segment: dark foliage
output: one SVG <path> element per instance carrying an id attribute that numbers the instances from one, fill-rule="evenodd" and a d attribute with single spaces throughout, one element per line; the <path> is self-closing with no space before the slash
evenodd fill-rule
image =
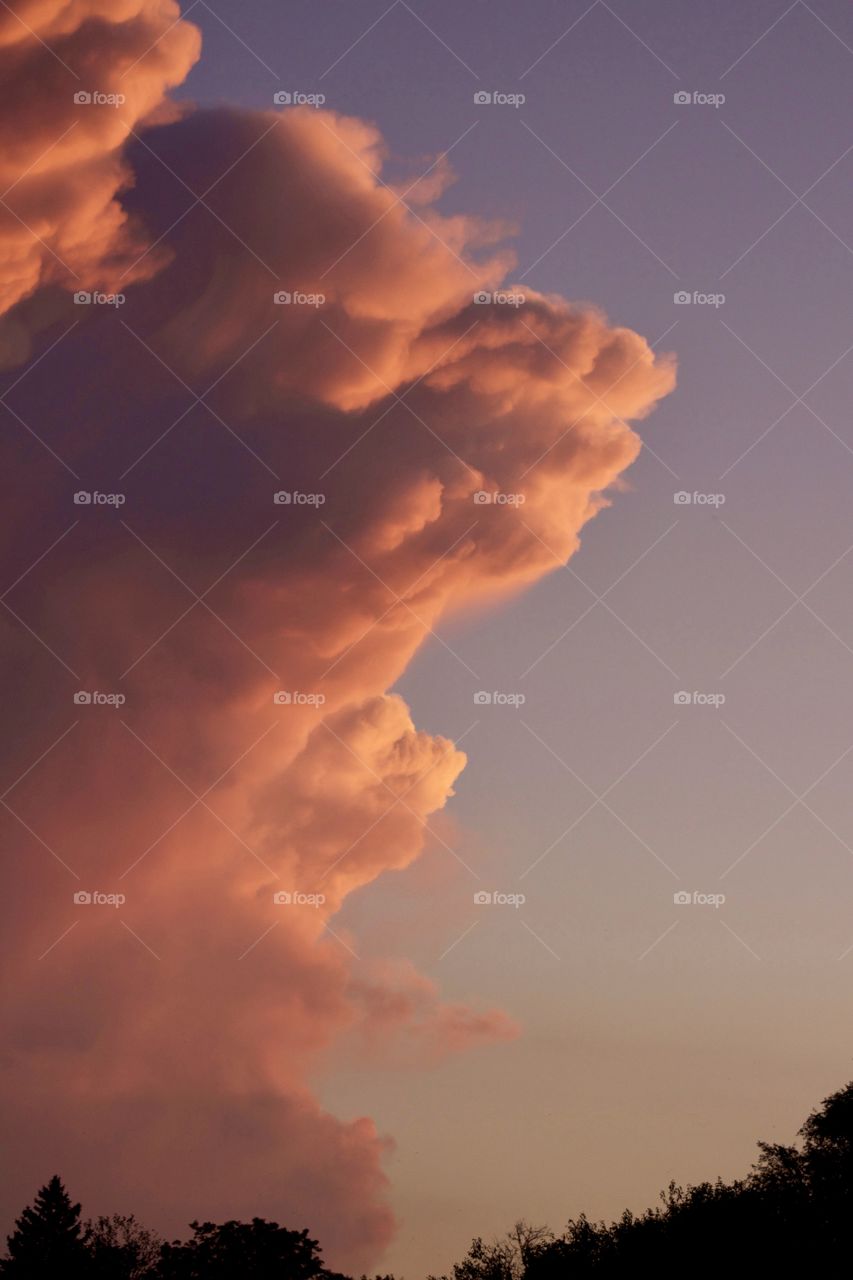
<path id="1" fill-rule="evenodd" d="M 16 1222 L 15 1231 L 7 1239 L 8 1257 L 4 1261 L 2 1275 L 16 1280 L 42 1280 L 47 1276 L 66 1276 L 71 1280 L 87 1274 L 88 1254 L 81 1239 L 80 1204 L 72 1204 L 59 1177 L 55 1175 L 38 1193 L 32 1207 L 26 1207 Z"/>
<path id="2" fill-rule="evenodd" d="M 250 1222 L 190 1223 L 193 1234 L 186 1242 L 165 1243 L 130 1216 L 100 1217 L 81 1234 L 80 1206 L 72 1204 L 56 1176 L 38 1193 L 34 1206 L 25 1210 L 8 1240 L 8 1258 L 2 1262 L 2 1276 L 22 1280 L 182 1280 L 349 1280 L 324 1268 L 318 1243 L 310 1238 L 306 1230 L 291 1231 L 257 1217 Z"/>
<path id="3" fill-rule="evenodd" d="M 627 1210 L 615 1223 L 591 1222 L 583 1215 L 570 1221 L 561 1237 L 550 1237 L 521 1223 L 503 1240 L 487 1245 L 475 1239 L 466 1259 L 453 1267 L 453 1280 L 605 1280 L 648 1272 L 658 1277 L 718 1277 L 722 1275 L 803 1274 L 829 1280 L 849 1276 L 853 1267 L 853 1088 L 853 1083 L 829 1098 L 803 1125 L 797 1147 L 759 1143 L 759 1159 L 747 1178 L 727 1184 L 719 1180 L 682 1188 L 671 1182 L 659 1206 L 636 1216 Z"/>
<path id="4" fill-rule="evenodd" d="M 292 1231 L 255 1217 L 250 1224 L 231 1220 L 221 1225 L 192 1223 L 193 1237 L 185 1243 L 176 1242 L 163 1246 L 159 1266 L 155 1274 L 158 1280 L 227 1280 L 240 1276 L 261 1280 L 344 1280 L 334 1276 L 323 1267 L 317 1242 L 309 1238 L 307 1231 Z"/>
<path id="5" fill-rule="evenodd" d="M 94 1222 L 87 1223 L 84 1239 L 92 1264 L 87 1274 L 95 1280 L 143 1280 L 154 1275 L 163 1244 L 160 1238 L 140 1225 L 133 1216 L 114 1215 L 110 1217 L 100 1217 Z"/>
<path id="6" fill-rule="evenodd" d="M 745 1179 L 680 1187 L 672 1182 L 656 1207 L 637 1215 L 626 1210 L 615 1223 L 592 1222 L 583 1215 L 571 1220 L 561 1235 L 520 1222 L 503 1239 L 490 1243 L 475 1238 L 465 1259 L 452 1268 L 452 1280 L 605 1280 L 649 1273 L 664 1280 L 689 1275 L 697 1280 L 724 1275 L 794 1274 L 840 1280 L 853 1272 L 853 1083 L 827 1099 L 804 1123 L 795 1146 L 760 1143 L 757 1162 Z M 100 1218 L 81 1229 L 80 1206 L 72 1203 L 58 1177 L 53 1177 L 19 1218 L 0 1267 L 4 1280 L 41 1280 L 45 1277 L 85 1280 L 348 1280 L 325 1269 L 318 1244 L 306 1231 L 289 1230 L 266 1220 L 191 1223 L 192 1237 L 166 1245 L 131 1217 Z"/>

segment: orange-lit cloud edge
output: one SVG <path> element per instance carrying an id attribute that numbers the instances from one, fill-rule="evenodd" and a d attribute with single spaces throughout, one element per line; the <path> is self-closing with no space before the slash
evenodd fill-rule
<path id="1" fill-rule="evenodd" d="M 357 1270 L 374 1262 L 393 1234 L 382 1139 L 369 1119 L 342 1122 L 322 1110 L 309 1081 L 345 1032 L 358 1031 L 375 1051 L 418 1063 L 517 1032 L 504 1012 L 443 1003 L 434 985 L 400 957 L 359 962 L 357 940 L 325 932 L 347 895 L 420 856 L 428 818 L 446 805 L 466 758 L 449 740 L 417 730 L 394 685 L 432 629 L 456 610 L 496 600 L 535 581 L 576 551 L 579 532 L 641 448 L 627 421 L 643 418 L 674 385 L 673 363 L 597 312 L 524 288 L 524 306 L 474 304 L 475 292 L 504 286 L 513 261 L 488 222 L 435 210 L 445 174 L 399 197 L 382 179 L 383 143 L 375 126 L 327 111 L 171 113 L 166 96 L 199 57 L 199 35 L 170 0 L 31 0 L 0 16 L 3 139 L 0 274 L 4 365 L 22 365 L 66 318 L 82 318 L 70 297 L 80 288 L 125 292 L 127 329 L 87 309 L 73 341 L 113 349 L 128 400 L 149 408 L 122 442 L 130 463 L 169 426 L 174 380 L 202 389 L 222 379 L 208 403 L 282 480 L 237 471 L 227 513 L 164 481 L 149 518 L 125 516 L 136 533 L 113 540 L 82 522 L 23 584 L 15 606 L 34 633 L 54 640 L 85 689 L 124 689 L 124 718 L 82 721 L 17 789 L 7 836 L 18 855 L 15 909 L 9 922 L 14 972 L 2 991 L 9 1046 L 2 1090 L 8 1135 L 28 1154 L 2 1184 L 4 1204 L 16 1207 L 33 1178 L 60 1168 L 79 1196 L 178 1227 L 191 1218 L 262 1213 L 317 1232 L 333 1264 Z M 16 689 L 38 686 L 32 705 L 20 693 L 20 732 L 5 757 L 10 781 L 30 766 L 70 718 L 66 672 L 55 702 L 44 696 L 44 652 L 14 618 L 3 618 L 2 645 Z M 215 213 L 170 224 L 131 159 L 206 196 Z M 76 888 L 124 892 L 123 931 L 110 910 L 73 914 Z M 217 580 L 215 614 L 186 600 L 152 553 L 198 585 Z M 16 494 L 3 518 L 13 545 L 26 537 L 33 498 Z M 67 444 L 102 453 L 116 447 L 108 420 Z M 272 489 L 323 493 L 323 506 L 273 506 Z M 272 899 L 279 890 L 323 893 L 323 904 L 282 910 Z M 325 295 L 322 307 L 274 304 L 277 288 Z M 324 703 L 274 703 L 279 688 L 324 695 Z M 79 876 L 74 882 L 40 856 L 32 832 Z M 477 492 L 523 494 L 523 505 L 477 502 Z M 125 97 L 119 105 L 74 102 L 80 90 Z M 81 926 L 45 960 L 36 957 L 74 921 Z M 133 474 L 155 484 L 157 449 Z M 68 488 L 61 474 L 45 504 Z"/>

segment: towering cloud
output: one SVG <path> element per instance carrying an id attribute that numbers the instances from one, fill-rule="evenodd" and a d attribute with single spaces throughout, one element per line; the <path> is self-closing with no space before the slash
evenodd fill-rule
<path id="1" fill-rule="evenodd" d="M 512 261 L 481 219 L 442 216 L 428 190 L 414 211 L 382 179 L 382 140 L 372 125 L 324 112 L 196 112 L 120 145 L 195 57 L 195 36 L 169 3 L 112 5 L 19 4 L 17 12 L 92 87 L 134 94 L 131 114 L 77 116 L 62 98 L 69 135 L 14 188 L 28 200 L 0 229 L 7 337 L 38 329 L 38 371 L 16 359 L 2 462 L 21 479 L 5 511 L 3 650 L 9 729 L 4 742 L 2 827 L 12 885 L 2 897 L 6 928 L 4 1123 L 23 1154 L 4 1174 L 3 1201 L 10 1210 L 54 1167 L 92 1207 L 129 1208 L 176 1232 L 191 1217 L 259 1213 L 312 1227 L 338 1266 L 369 1266 L 393 1230 L 381 1161 L 387 1144 L 367 1118 L 343 1123 L 323 1111 L 309 1085 L 343 1033 L 410 1063 L 515 1033 L 506 1014 L 450 1005 L 399 956 L 369 963 L 336 919 L 346 896 L 420 856 L 430 816 L 447 804 L 465 757 L 450 741 L 418 731 L 392 686 L 433 629 L 456 610 L 524 587 L 575 551 L 580 530 L 640 447 L 626 420 L 640 418 L 672 387 L 673 372 L 636 333 L 611 327 L 599 313 L 527 291 L 523 306 L 473 300 L 502 287 Z M 8 19 L 0 24 L 1 57 L 21 71 L 52 56 Z M 10 183 L 54 135 L 32 102 L 7 178 Z M 72 302 L 79 282 L 127 297 L 122 307 Z M 95 183 L 68 187 L 67 166 L 82 141 Z M 73 900 L 94 892 L 125 897 L 120 906 Z M 483 493 L 523 495 L 524 503 L 482 502 Z M 78 690 L 112 698 L 74 703 Z"/>

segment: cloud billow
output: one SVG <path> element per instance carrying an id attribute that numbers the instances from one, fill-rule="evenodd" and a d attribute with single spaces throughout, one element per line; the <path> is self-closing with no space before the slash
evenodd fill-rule
<path id="1" fill-rule="evenodd" d="M 449 740 L 417 730 L 402 699 L 388 692 L 442 618 L 530 585 L 577 549 L 579 533 L 641 447 L 628 421 L 642 419 L 673 386 L 673 367 L 634 332 L 610 326 L 599 312 L 527 290 L 521 306 L 475 303 L 475 294 L 504 287 L 513 261 L 486 220 L 439 213 L 440 182 L 425 185 L 412 211 L 381 180 L 383 141 L 372 124 L 296 107 L 285 112 L 199 111 L 150 126 L 127 147 L 128 123 L 85 133 L 100 180 L 99 210 L 49 178 L 26 198 L 51 210 L 48 240 L 92 289 L 122 289 L 123 307 L 75 306 L 78 279 L 62 274 L 12 222 L 0 222 L 7 363 L 20 363 L 31 336 L 37 353 L 75 319 L 77 326 L 9 398 L 50 450 L 11 420 L 2 461 L 25 477 L 4 514 L 11 613 L 2 619 L 10 727 L 2 775 L 11 783 L 76 719 L 77 724 L 11 792 L 3 819 L 16 885 L 4 900 L 15 971 L 2 996 L 8 1040 L 3 1093 L 8 1129 L 26 1154 L 1 1185 L 5 1205 L 16 1206 L 48 1161 L 94 1203 L 108 1194 L 175 1231 L 191 1217 L 267 1215 L 310 1225 L 338 1266 L 370 1266 L 394 1229 L 381 1162 L 388 1145 L 368 1119 L 339 1122 L 311 1094 L 312 1074 L 351 1030 L 373 1049 L 416 1063 L 516 1033 L 505 1013 L 444 1005 L 435 987 L 398 957 L 368 963 L 334 919 L 345 897 L 422 854 L 427 819 L 446 805 L 466 758 Z M 181 22 L 138 67 L 137 111 L 147 116 L 196 55 L 193 29 Z M 71 65 L 86 65 L 87 40 L 126 68 L 130 47 L 93 3 L 94 20 L 53 36 Z M 171 5 L 126 5 L 140 46 Z M 13 169 L 62 131 L 36 121 L 22 138 Z M 125 893 L 122 907 L 74 906 L 77 889 Z M 73 705 L 76 689 L 123 692 L 123 706 Z M 122 506 L 73 506 L 74 490 L 124 494 Z M 49 59 L 49 53 L 2 43 L 0 59 Z M 276 303 L 277 291 L 324 298 L 322 303 Z M 321 902 L 277 904 L 280 891 L 323 897 Z M 522 495 L 516 504 L 478 500 L 479 493 Z"/>

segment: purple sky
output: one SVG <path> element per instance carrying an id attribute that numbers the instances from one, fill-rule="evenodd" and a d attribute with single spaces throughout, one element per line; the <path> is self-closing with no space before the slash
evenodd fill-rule
<path id="1" fill-rule="evenodd" d="M 457 178 L 438 207 L 515 224 L 512 284 L 591 303 L 678 359 L 678 387 L 638 429 L 645 447 L 610 506 L 582 531 L 580 552 L 521 597 L 442 625 L 397 684 L 419 728 L 461 741 L 469 762 L 435 827 L 482 879 L 476 881 L 435 841 L 424 859 L 350 896 L 338 917 L 365 957 L 406 956 L 452 1000 L 503 1009 L 523 1027 L 519 1040 L 480 1048 L 433 1069 L 402 1073 L 340 1052 L 317 1082 L 322 1103 L 345 1120 L 368 1114 L 397 1144 L 386 1165 L 401 1229 L 382 1268 L 412 1277 L 445 1271 L 476 1235 L 491 1236 L 522 1216 L 559 1228 L 569 1215 L 607 1216 L 653 1203 L 664 1184 L 744 1173 L 758 1137 L 788 1142 L 810 1108 L 849 1075 L 853 902 L 853 681 L 853 424 L 853 324 L 853 12 L 842 0 L 706 0 L 563 0 L 297 2 L 197 0 L 182 10 L 203 31 L 203 56 L 176 96 L 197 102 L 270 109 L 276 90 L 324 94 L 327 107 L 374 122 L 389 143 L 388 175 L 416 178 L 445 150 Z M 522 908 L 474 905 L 474 889 L 526 896 Z M 475 704 L 478 690 L 524 696 L 523 706 Z M 523 105 L 474 102 L 479 92 L 524 95 Z M 675 894 L 726 895 L 721 905 L 675 903 Z"/>
<path id="2" fill-rule="evenodd" d="M 525 1025 L 523 1039 L 412 1080 L 377 1071 L 330 1074 L 323 1094 L 337 1109 L 374 1114 L 399 1144 L 389 1168 L 404 1226 L 388 1265 L 409 1274 L 448 1266 L 475 1233 L 500 1232 L 518 1215 L 559 1225 L 570 1213 L 613 1214 L 653 1202 L 666 1181 L 739 1174 L 750 1164 L 757 1136 L 788 1140 L 810 1106 L 848 1073 L 853 887 L 853 827 L 848 800 L 853 756 L 832 767 L 851 742 L 852 555 L 827 571 L 853 545 L 850 314 L 853 274 L 853 19 L 845 3 L 613 3 L 439 3 L 408 7 L 342 6 L 247 4 L 233 28 L 276 72 L 273 76 L 199 5 L 207 57 L 188 80 L 187 93 L 260 105 L 278 85 L 325 93 L 331 106 L 375 120 L 408 173 L 465 134 L 450 156 L 458 179 L 441 206 L 505 217 L 518 223 L 516 281 L 592 302 L 679 356 L 679 387 L 639 430 L 647 447 L 610 510 L 588 527 L 573 563 L 497 614 L 441 631 L 452 651 L 430 643 L 400 685 L 420 725 L 464 739 L 470 760 L 451 809 L 470 855 L 497 889 L 526 893 L 523 911 L 485 920 L 453 946 L 474 920 L 465 872 L 431 887 L 419 869 L 390 877 L 347 905 L 344 918 L 369 942 L 402 944 L 432 919 L 433 935 L 414 957 L 452 995 L 502 1004 Z M 524 708 L 472 707 L 473 689 L 524 691 Z M 478 88 L 526 94 L 523 107 L 473 106 Z M 676 890 L 727 894 L 724 907 L 674 907 Z M 673 705 L 680 690 L 726 694 L 723 707 Z M 724 506 L 675 506 L 678 490 L 725 495 Z M 673 305 L 679 289 L 725 295 L 724 305 Z M 673 103 L 676 91 L 726 95 L 723 106 Z M 600 794 L 625 774 L 599 807 L 578 779 Z M 801 805 L 794 800 L 830 769 Z"/>

